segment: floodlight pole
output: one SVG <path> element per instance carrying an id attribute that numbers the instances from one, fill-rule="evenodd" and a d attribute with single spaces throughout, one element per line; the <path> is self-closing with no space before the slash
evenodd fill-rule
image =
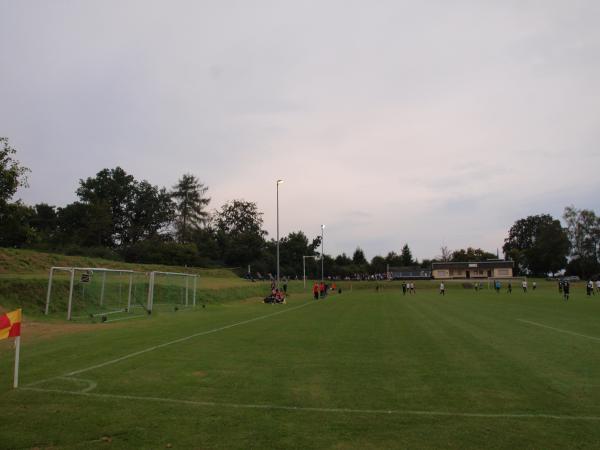
<path id="1" fill-rule="evenodd" d="M 325 226 L 323 223 L 321 226 L 322 233 L 321 248 L 321 282 L 324 283 L 324 230 Z"/>
<path id="2" fill-rule="evenodd" d="M 276 183 L 277 199 L 277 214 L 276 212 L 277 220 L 277 249 L 276 253 L 277 265 L 277 288 L 279 288 L 280 278 L 280 261 L 279 238 L 279 185 L 284 182 L 282 181 L 284 180 L 278 179 Z"/>

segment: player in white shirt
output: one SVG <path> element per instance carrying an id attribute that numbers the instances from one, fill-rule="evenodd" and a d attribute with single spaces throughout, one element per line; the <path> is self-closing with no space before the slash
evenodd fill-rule
<path id="1" fill-rule="evenodd" d="M 527 281 L 523 281 L 522 284 L 522 288 L 524 293 L 527 293 Z"/>
<path id="2" fill-rule="evenodd" d="M 440 294 L 445 296 L 445 286 L 443 282 L 441 282 L 439 287 L 440 291 L 439 294 L 440 292 Z"/>

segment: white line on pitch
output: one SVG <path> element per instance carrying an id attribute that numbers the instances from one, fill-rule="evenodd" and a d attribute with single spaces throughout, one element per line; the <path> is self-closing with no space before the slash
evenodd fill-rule
<path id="1" fill-rule="evenodd" d="M 553 327 L 539 323 L 523 319 L 515 319 L 518 321 L 545 328 L 553 330 L 559 332 L 572 335 L 589 339 L 600 342 L 600 338 L 598 337 L 591 336 L 578 333 L 566 330 Z"/>
<path id="2" fill-rule="evenodd" d="M 114 319 L 106 320 L 105 323 L 127 320 L 137 318 L 143 317 L 147 317 L 147 315 L 143 314 L 145 315 L 136 315 L 130 316 Z"/>
<path id="3" fill-rule="evenodd" d="M 438 416 L 449 417 L 505 419 L 548 419 L 559 420 L 600 421 L 600 416 L 574 416 L 545 413 L 478 413 L 441 411 L 397 410 L 391 409 L 387 410 L 371 409 L 339 408 L 309 407 L 291 406 L 267 404 L 254 404 L 224 403 L 205 401 L 197 401 L 168 398 L 111 394 L 103 394 L 80 391 L 70 391 L 29 387 L 25 387 L 21 389 L 39 392 L 67 394 L 106 399 L 147 401 L 180 404 L 204 407 L 219 407 L 243 409 L 268 410 L 280 410 L 306 412 L 361 414 L 396 415 Z"/>
<path id="4" fill-rule="evenodd" d="M 291 311 L 313 304 L 313 302 L 308 302 L 292 308 L 286 309 L 276 312 L 235 323 L 220 327 L 210 330 L 197 333 L 157 345 L 135 352 L 122 356 L 118 358 L 101 363 L 82 369 L 70 372 L 63 376 L 72 376 L 103 367 L 143 354 L 162 348 L 178 343 L 180 343 L 197 337 L 215 333 L 229 329 L 238 326 L 261 320 Z M 35 384 L 40 384 L 39 382 Z"/>

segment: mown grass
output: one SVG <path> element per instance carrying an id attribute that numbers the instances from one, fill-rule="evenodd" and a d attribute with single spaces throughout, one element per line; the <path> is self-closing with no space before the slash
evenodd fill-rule
<path id="1" fill-rule="evenodd" d="M 570 302 L 563 302 L 552 283 L 541 285 L 536 292 L 507 294 L 463 289 L 460 284 L 450 284 L 445 298 L 426 285 L 410 297 L 391 285 L 376 294 L 373 284 L 361 284 L 320 302 L 311 301 L 297 282 L 287 305 L 270 306 L 254 301 L 214 303 L 196 312 L 166 314 L 116 325 L 95 325 L 84 331 L 54 338 L 30 340 L 22 349 L 22 381 L 24 385 L 59 376 L 190 335 L 220 328 L 276 312 L 282 313 L 196 337 L 61 379 L 52 379 L 36 386 L 44 391 L 10 390 L 10 348 L 0 346 L 1 395 L 10 412 L 4 413 L 0 441 L 5 448 L 57 447 L 62 448 L 376 448 L 599 448 L 600 437 L 600 296 L 589 298 L 576 288 Z M 52 391 L 76 392 L 90 386 L 88 382 L 98 383 L 86 396 Z M 520 320 L 530 320 L 556 329 L 531 325 Z"/>

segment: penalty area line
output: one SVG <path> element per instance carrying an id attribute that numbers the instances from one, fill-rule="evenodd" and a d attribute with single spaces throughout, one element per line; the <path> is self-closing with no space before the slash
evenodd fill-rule
<path id="1" fill-rule="evenodd" d="M 477 413 L 463 412 L 414 410 L 374 409 L 339 408 L 311 407 L 291 406 L 267 404 L 249 404 L 203 401 L 184 400 L 178 399 L 157 397 L 92 393 L 84 391 L 69 391 L 54 389 L 47 389 L 31 387 L 25 387 L 20 390 L 50 393 L 65 394 L 103 399 L 145 401 L 178 404 L 201 407 L 216 407 L 240 409 L 269 410 L 277 410 L 305 412 L 355 414 L 372 415 L 400 415 L 453 417 L 491 419 L 544 419 L 570 421 L 600 421 L 600 416 L 573 416 L 557 414 L 543 413 Z"/>
<path id="2" fill-rule="evenodd" d="M 157 350 L 174 344 L 183 342 L 198 337 L 215 333 L 239 326 L 266 319 L 278 315 L 296 310 L 316 303 L 308 301 L 301 305 L 264 315 L 205 331 L 197 333 L 160 344 L 141 350 L 101 363 L 81 369 L 64 374 L 61 377 L 69 377 L 117 363 L 127 359 Z M 26 385 L 26 387 L 35 386 L 59 378 L 59 377 L 54 377 L 39 381 Z"/>
<path id="3" fill-rule="evenodd" d="M 523 319 L 515 319 L 518 321 L 529 324 L 548 329 L 558 332 L 571 335 L 585 338 L 600 342 L 600 338 L 598 337 L 591 336 L 578 333 L 567 330 L 562 329 L 553 327 L 536 322 Z"/>

